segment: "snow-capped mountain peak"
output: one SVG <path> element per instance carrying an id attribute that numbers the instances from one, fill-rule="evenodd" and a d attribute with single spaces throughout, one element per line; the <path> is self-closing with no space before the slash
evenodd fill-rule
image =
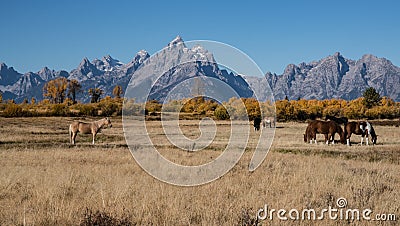
<path id="1" fill-rule="evenodd" d="M 149 54 L 148 52 L 144 50 L 140 50 L 137 54 L 138 55 L 142 58 L 146 58 L 150 55 Z"/>
<path id="2" fill-rule="evenodd" d="M 96 67 L 100 70 L 107 71 L 113 71 L 115 68 L 120 67 L 124 64 L 118 60 L 113 58 L 109 55 L 107 55 L 102 58 L 102 59 L 98 64 L 97 66 L 95 63 Z"/>
<path id="3" fill-rule="evenodd" d="M 182 40 L 181 35 L 180 37 L 179 35 L 175 38 L 170 42 L 169 41 L 168 47 L 170 47 L 181 44 L 185 47 L 183 39 Z"/>

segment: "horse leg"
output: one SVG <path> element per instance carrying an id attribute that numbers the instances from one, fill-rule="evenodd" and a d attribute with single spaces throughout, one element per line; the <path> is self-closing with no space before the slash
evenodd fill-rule
<path id="1" fill-rule="evenodd" d="M 367 134 L 366 139 L 366 145 L 368 146 L 369 145 L 368 136 Z"/>
<path id="2" fill-rule="evenodd" d="M 346 136 L 347 146 L 351 146 L 350 140 L 351 134 L 352 133 L 348 133 Z"/>
<path id="3" fill-rule="evenodd" d="M 360 145 L 362 146 L 364 138 L 364 135 L 361 136 L 361 141 Z"/>
<path id="4" fill-rule="evenodd" d="M 77 132 L 74 133 L 73 131 L 72 136 L 72 144 L 75 144 L 75 140 L 77 135 Z"/>
<path id="5" fill-rule="evenodd" d="M 330 134 L 324 134 L 325 140 L 325 142 L 328 146 L 329 144 Z"/>
<path id="6" fill-rule="evenodd" d="M 94 133 L 92 134 L 93 138 L 92 142 L 93 146 L 95 143 L 95 139 L 96 133 Z"/>

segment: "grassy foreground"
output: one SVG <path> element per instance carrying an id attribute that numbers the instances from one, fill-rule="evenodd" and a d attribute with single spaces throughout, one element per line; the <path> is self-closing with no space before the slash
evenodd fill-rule
<path id="1" fill-rule="evenodd" d="M 98 220 L 115 224 L 164 225 L 233 225 L 251 223 L 255 220 L 256 211 L 268 204 L 269 208 L 301 209 L 308 208 L 321 209 L 336 205 L 336 200 L 340 197 L 346 197 L 349 208 L 369 208 L 373 210 L 372 218 L 375 213 L 393 213 L 400 217 L 400 128 L 392 126 L 375 126 L 378 136 L 378 145 L 366 147 L 354 143 L 361 141 L 359 136 L 352 136 L 353 146 L 349 147 L 338 144 L 328 146 L 320 141 L 318 145 L 305 144 L 302 139 L 306 123 L 279 123 L 272 148 L 262 165 L 255 172 L 248 172 L 248 166 L 256 143 L 257 133 L 252 132 L 247 150 L 237 165 L 223 177 L 209 184 L 193 187 L 179 187 L 160 182 L 142 170 L 134 160 L 125 143 L 120 118 L 113 118 L 113 128 L 104 130 L 97 137 L 96 145 L 90 145 L 91 137 L 78 135 L 76 146 L 69 145 L 68 126 L 75 118 L 0 118 L 0 225 L 56 225 L 87 224 Z M 174 151 L 168 143 L 160 147 L 162 154 L 174 161 L 190 165 L 203 163 L 219 155 L 228 136 L 223 134 L 209 149 L 196 153 Z M 332 221 L 328 220 L 280 221 L 275 216 L 273 221 L 265 220 L 260 223 L 271 225 L 347 225 L 349 221 Z M 182 121 L 181 128 L 188 137 L 197 137 L 199 132 L 195 127 L 196 121 Z M 160 122 L 152 121 L 148 124 L 151 134 L 162 134 Z M 399 222 L 399 218 L 394 222 L 377 222 L 355 221 L 351 225 L 366 225 L 370 224 L 395 225 Z M 219 131 L 226 135 L 230 127 L 223 121 L 217 122 Z"/>

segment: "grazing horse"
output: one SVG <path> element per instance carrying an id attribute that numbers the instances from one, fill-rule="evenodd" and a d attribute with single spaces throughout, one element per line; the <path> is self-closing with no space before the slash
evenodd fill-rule
<path id="1" fill-rule="evenodd" d="M 263 126 L 264 128 L 267 127 L 268 124 L 269 128 L 275 127 L 276 126 L 276 122 L 275 117 L 265 117 L 263 121 Z"/>
<path id="2" fill-rule="evenodd" d="M 260 130 L 261 118 L 262 117 L 255 117 L 253 121 L 253 125 L 255 130 L 256 131 Z"/>
<path id="3" fill-rule="evenodd" d="M 361 121 L 357 122 L 348 122 L 345 127 L 345 134 L 347 142 L 347 145 L 351 146 L 350 139 L 350 138 L 353 133 L 357 135 L 361 135 L 361 146 L 362 144 L 365 136 L 366 138 L 366 144 L 369 145 L 368 138 L 369 135 L 371 135 L 371 140 L 373 144 L 376 144 L 377 138 L 377 136 L 374 129 L 371 124 L 367 121 Z"/>
<path id="4" fill-rule="evenodd" d="M 69 127 L 70 142 L 75 145 L 75 139 L 77 135 L 78 131 L 79 132 L 83 134 L 92 134 L 93 139 L 91 144 L 95 144 L 95 138 L 96 134 L 100 132 L 102 128 L 107 127 L 111 128 L 112 126 L 110 119 L 108 117 L 97 121 L 88 123 L 82 122 L 73 122 Z"/>
<path id="5" fill-rule="evenodd" d="M 316 144 L 317 143 L 316 136 L 316 134 L 324 134 L 326 144 L 329 144 L 329 142 L 332 138 L 332 142 L 334 145 L 334 137 L 335 133 L 339 133 L 341 143 L 345 144 L 344 136 L 345 138 L 344 132 L 340 126 L 336 123 L 333 121 L 329 121 L 325 122 L 325 121 L 314 120 L 309 123 L 306 129 L 304 136 L 304 141 L 312 143 L 314 139 Z"/>
<path id="6" fill-rule="evenodd" d="M 342 117 L 338 118 L 333 116 L 327 115 L 325 117 L 325 121 L 329 119 L 330 120 L 335 122 L 339 124 L 339 125 L 342 124 L 346 125 L 348 122 L 348 118 L 346 117 Z"/>

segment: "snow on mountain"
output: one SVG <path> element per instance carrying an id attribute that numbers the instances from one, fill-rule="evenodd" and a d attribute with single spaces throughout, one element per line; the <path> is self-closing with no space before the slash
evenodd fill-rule
<path id="1" fill-rule="evenodd" d="M 166 47 L 151 58 L 145 50 L 141 50 L 126 64 L 108 55 L 90 62 L 88 58 L 84 57 L 77 67 L 69 72 L 63 71 L 55 71 L 45 67 L 36 73 L 30 72 L 22 74 L 9 67 L 4 63 L 0 63 L 0 90 L 3 94 L 4 99 L 12 98 L 19 101 L 33 97 L 39 100 L 43 99 L 42 88 L 45 83 L 60 76 L 70 79 L 76 79 L 81 83 L 83 92 L 77 95 L 80 101 L 88 101 L 87 89 L 96 87 L 103 89 L 106 95 L 112 95 L 112 90 L 117 84 L 125 89 L 131 79 L 131 86 L 142 85 L 145 80 L 152 84 L 156 78 L 160 78 L 151 91 L 151 97 L 157 99 L 161 98 L 172 89 L 175 84 L 196 76 L 207 76 L 215 78 L 228 84 L 236 90 L 242 97 L 249 97 L 254 94 L 249 88 L 249 83 L 260 99 L 270 96 L 267 92 L 268 85 L 272 88 L 275 99 L 283 99 L 287 96 L 291 99 L 303 98 L 308 99 L 321 99 L 334 98 L 353 99 L 361 96 L 363 91 L 368 87 L 373 87 L 383 96 L 387 96 L 400 102 L 400 68 L 392 64 L 389 60 L 368 54 L 357 60 L 346 59 L 339 52 L 320 60 L 297 65 L 289 64 L 281 75 L 268 72 L 264 78 L 236 75 L 219 68 L 214 58 L 213 54 L 200 45 L 196 45 L 190 48 L 186 46 L 182 38 L 178 36 L 165 46 Z M 187 87 L 183 96 L 190 92 L 190 87 Z"/>
<path id="2" fill-rule="evenodd" d="M 155 99 L 163 101 L 166 96 L 176 85 L 188 79 L 199 76 L 205 76 L 215 78 L 226 83 L 231 87 L 242 97 L 251 97 L 253 93 L 243 78 L 235 75 L 224 70 L 220 70 L 212 54 L 202 47 L 196 45 L 190 49 L 186 46 L 182 38 L 178 36 L 168 44 L 167 47 L 158 52 L 142 64 L 140 70 L 136 73 L 134 73 L 132 79 L 129 84 L 131 90 L 150 90 L 150 99 Z M 190 96 L 190 87 L 186 87 L 176 98 L 182 98 Z M 135 95 L 136 101 L 145 101 L 139 99 Z M 151 84 L 154 84 L 151 88 Z M 212 84 L 207 85 L 212 86 Z"/>
<path id="3" fill-rule="evenodd" d="M 283 99 L 287 96 L 290 99 L 296 99 L 300 98 L 309 99 L 322 99 L 339 98 L 349 100 L 360 97 L 367 87 L 373 87 L 383 96 L 387 96 L 397 101 L 400 101 L 400 68 L 392 64 L 389 60 L 368 54 L 357 60 L 346 59 L 340 53 L 336 53 L 323 59 L 309 63 L 302 63 L 298 65 L 289 64 L 281 75 L 273 74 L 268 71 L 265 76 L 274 93 L 275 99 Z M 256 78 L 246 79 L 251 83 L 255 83 L 260 82 Z"/>

